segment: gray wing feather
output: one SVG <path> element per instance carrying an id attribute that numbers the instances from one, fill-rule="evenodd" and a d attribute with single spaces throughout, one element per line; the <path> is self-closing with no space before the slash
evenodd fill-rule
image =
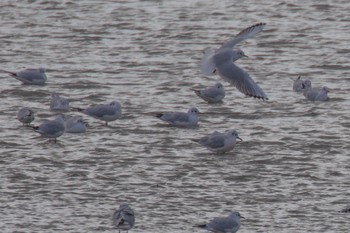
<path id="1" fill-rule="evenodd" d="M 235 221 L 229 218 L 214 218 L 214 219 L 210 221 L 207 225 L 207 228 L 222 232 L 225 232 L 225 230 L 230 229 L 239 228 L 239 224 Z"/>
<path id="2" fill-rule="evenodd" d="M 84 113 L 93 117 L 102 117 L 108 115 L 112 115 L 116 114 L 116 110 L 112 108 L 108 105 L 97 105 L 97 106 L 83 110 Z"/>
<path id="3" fill-rule="evenodd" d="M 230 61 L 224 63 L 217 67 L 218 72 L 221 77 L 232 84 L 241 92 L 249 96 L 255 97 L 257 98 L 268 99 L 266 95 L 262 89 L 257 85 L 247 72 L 240 68 Z"/>
<path id="4" fill-rule="evenodd" d="M 221 46 L 221 48 L 232 48 L 237 44 L 242 41 L 253 37 L 258 33 L 262 31 L 264 26 L 267 25 L 264 23 L 260 23 L 253 25 L 243 30 L 239 33 L 231 40 L 227 41 L 226 43 Z"/>
<path id="5" fill-rule="evenodd" d="M 184 122 L 188 121 L 188 115 L 187 113 L 177 112 L 168 112 L 170 113 L 166 113 L 162 116 L 161 117 L 162 120 L 170 122 Z"/>
<path id="6" fill-rule="evenodd" d="M 199 143 L 204 146 L 215 149 L 218 148 L 224 147 L 225 143 L 225 139 L 224 136 L 216 134 L 217 135 L 211 135 L 204 137 L 203 138 L 199 140 Z"/>

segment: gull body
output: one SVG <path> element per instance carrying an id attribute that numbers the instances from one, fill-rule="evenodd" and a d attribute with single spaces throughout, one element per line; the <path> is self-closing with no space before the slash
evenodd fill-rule
<path id="1" fill-rule="evenodd" d="M 13 77 L 20 81 L 24 84 L 35 85 L 44 85 L 47 80 L 47 77 L 44 68 L 39 68 L 37 69 L 25 69 L 21 71 L 17 72 L 12 72 L 4 70 L 0 70 L 7 73 L 8 73 Z"/>
<path id="2" fill-rule="evenodd" d="M 66 117 L 65 122 L 65 132 L 68 133 L 85 133 L 86 131 L 86 123 L 81 116 L 69 116 L 71 117 Z"/>
<path id="3" fill-rule="evenodd" d="M 222 100 L 225 96 L 225 91 L 223 85 L 220 83 L 216 83 L 214 86 L 208 87 L 204 89 L 196 89 L 192 88 L 191 90 L 195 92 L 195 94 L 201 98 L 209 103 L 217 103 L 222 101 Z"/>
<path id="4" fill-rule="evenodd" d="M 134 227 L 135 221 L 135 217 L 134 212 L 129 206 L 127 203 L 124 203 L 119 206 L 119 207 L 114 213 L 112 218 L 113 220 L 113 225 L 115 225 L 118 230 L 119 228 L 119 232 L 122 230 L 127 231 Z"/>
<path id="5" fill-rule="evenodd" d="M 191 107 L 186 113 L 184 112 L 159 112 L 149 113 L 152 115 L 169 124 L 174 126 L 185 127 L 193 127 L 198 126 L 198 114 L 200 113 L 198 109 L 194 107 Z"/>
<path id="6" fill-rule="evenodd" d="M 34 126 L 33 128 L 35 132 L 39 133 L 43 138 L 48 138 L 50 142 L 52 138 L 56 143 L 56 139 L 64 134 L 65 130 L 65 126 L 64 117 L 62 114 L 60 114 L 53 120 L 48 121 L 38 126 Z"/>
<path id="7" fill-rule="evenodd" d="M 35 119 L 35 115 L 33 110 L 31 108 L 27 107 L 24 107 L 20 109 L 17 114 L 17 119 L 24 125 L 28 125 Z"/>
<path id="8" fill-rule="evenodd" d="M 231 213 L 226 217 L 217 217 L 213 219 L 206 224 L 195 225 L 198 227 L 203 228 L 209 231 L 217 233 L 234 233 L 238 231 L 240 227 L 240 218 L 243 218 L 238 211 L 236 211 Z"/>
<path id="9" fill-rule="evenodd" d="M 51 95 L 50 110 L 55 111 L 63 111 L 65 112 L 70 110 L 69 103 L 68 99 L 65 98 L 60 96 L 59 94 L 54 93 Z"/>
<path id="10" fill-rule="evenodd" d="M 114 121 L 118 119 L 122 116 L 122 109 L 121 105 L 118 101 L 114 101 L 108 104 L 102 104 L 91 107 L 85 109 L 79 108 L 72 108 L 89 116 L 94 118 L 105 122 L 105 125 L 108 125 L 108 122 Z"/>
<path id="11" fill-rule="evenodd" d="M 225 153 L 230 151 L 234 148 L 236 144 L 236 140 L 238 139 L 242 140 L 238 135 L 237 131 L 233 129 L 229 130 L 225 131 L 227 132 L 221 133 L 216 131 L 199 139 L 193 139 L 191 140 L 203 146 L 209 150 L 214 152 L 217 153 Z"/>
<path id="12" fill-rule="evenodd" d="M 248 73 L 233 63 L 235 61 L 241 58 L 246 56 L 242 50 L 238 49 L 233 49 L 235 45 L 242 41 L 253 37 L 262 30 L 266 23 L 258 23 L 247 28 L 243 30 L 238 34 L 231 40 L 223 44 L 219 49 L 215 50 L 210 48 L 206 49 L 201 61 L 201 69 L 202 73 L 208 75 L 219 74 L 219 76 L 236 87 L 239 91 L 248 96 L 265 100 L 269 99 L 264 92 L 255 82 Z"/>
<path id="13" fill-rule="evenodd" d="M 307 99 L 311 101 L 324 101 L 328 100 L 328 95 L 329 89 L 325 86 L 321 88 L 312 88 L 311 85 L 311 81 L 307 80 L 303 83 L 303 94 L 305 97 Z"/>

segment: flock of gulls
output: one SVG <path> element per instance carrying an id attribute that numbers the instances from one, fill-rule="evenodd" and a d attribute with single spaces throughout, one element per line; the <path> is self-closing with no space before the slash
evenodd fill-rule
<path id="1" fill-rule="evenodd" d="M 260 88 L 249 74 L 234 63 L 237 60 L 243 57 L 247 57 L 243 51 L 234 47 L 240 42 L 253 37 L 264 29 L 265 23 L 258 23 L 243 30 L 230 40 L 217 49 L 207 48 L 205 51 L 200 63 L 200 69 L 204 75 L 217 75 L 234 86 L 245 95 L 263 100 L 269 100 L 264 91 Z M 56 142 L 57 138 L 61 136 L 65 133 L 85 133 L 87 124 L 81 115 L 66 116 L 60 113 L 54 120 L 49 120 L 37 126 L 31 125 L 35 118 L 35 113 L 30 107 L 23 107 L 18 111 L 17 116 L 18 120 L 26 126 L 30 127 L 44 138 L 48 138 L 50 142 Z M 66 112 L 73 110 L 104 122 L 106 126 L 110 122 L 121 118 L 122 114 L 122 105 L 117 101 L 85 108 L 75 108 L 69 107 L 69 100 L 54 93 L 51 97 L 50 109 L 53 111 Z M 230 129 L 222 133 L 216 131 L 201 138 L 193 140 L 195 142 L 216 153 L 225 153 L 231 151 L 235 147 L 237 139 L 242 140 L 235 129 Z M 149 114 L 173 126 L 180 127 L 197 127 L 200 113 L 196 107 L 192 107 L 186 112 L 153 112 Z M 217 217 L 205 224 L 199 224 L 195 227 L 203 228 L 209 231 L 216 232 L 230 233 L 237 232 L 240 227 L 240 218 L 244 218 L 235 210 L 226 217 Z M 327 101 L 329 89 L 327 87 L 317 88 L 312 88 L 310 79 L 302 79 L 299 76 L 293 83 L 293 91 L 303 93 L 306 99 L 312 101 Z M 24 84 L 35 85 L 44 85 L 47 79 L 44 67 L 37 69 L 27 69 L 17 72 L 13 72 L 0 70 L 9 74 Z M 113 213 L 113 223 L 118 229 L 127 231 L 134 227 L 135 221 L 134 211 L 130 208 L 128 204 L 124 203 Z M 222 101 L 225 96 L 224 86 L 220 83 L 216 83 L 215 85 L 201 89 L 191 89 L 198 96 L 208 103 L 218 103 Z"/>

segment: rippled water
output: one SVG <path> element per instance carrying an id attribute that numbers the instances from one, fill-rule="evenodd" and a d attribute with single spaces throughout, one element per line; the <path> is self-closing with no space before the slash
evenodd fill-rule
<path id="1" fill-rule="evenodd" d="M 48 84 L 44 87 L 23 85 L 5 74 L 1 74 L 0 140 L 0 220 L 1 232 L 116 232 L 111 223 L 111 214 L 121 202 L 127 201 L 136 211 L 136 226 L 131 232 L 198 232 L 192 225 L 237 210 L 246 218 L 242 223 L 240 232 L 349 232 L 349 214 L 337 212 L 349 203 L 350 193 L 349 170 L 350 101 L 348 97 L 350 68 L 349 63 L 350 3 L 344 0 L 324 1 L 236 1 L 184 0 L 176 1 L 56 1 L 0 1 L 1 35 L 0 68 L 11 70 L 42 66 L 47 68 Z M 233 87 L 224 82 L 227 93 L 223 104 L 209 105 L 195 96 L 188 88 L 211 85 L 221 79 L 201 75 L 198 64 L 204 48 L 210 46 L 217 47 L 242 29 L 258 22 L 267 22 L 265 30 L 254 38 L 239 45 L 250 58 L 236 62 L 254 77 L 270 98 L 267 102 L 245 97 Z M 51 92 L 57 92 L 69 98 L 72 106 L 79 107 L 120 100 L 124 109 L 124 117 L 106 127 L 99 121 L 87 117 L 90 125 L 86 134 L 61 136 L 57 144 L 49 144 L 34 132 L 20 125 L 15 114 L 21 106 L 31 106 L 36 112 L 35 125 L 54 115 L 48 108 Z M 216 155 L 189 141 L 216 130 L 223 131 L 229 128 L 236 128 L 243 140 L 232 152 L 224 155 Z M 170 110 L 186 111 L 190 106 L 196 106 L 204 113 L 198 129 L 180 129 L 167 126 L 144 113 L 151 111 Z M 302 95 L 291 92 L 292 81 L 299 75 L 310 77 L 315 86 L 327 86 L 331 88 L 330 101 L 319 103 L 307 102 Z"/>

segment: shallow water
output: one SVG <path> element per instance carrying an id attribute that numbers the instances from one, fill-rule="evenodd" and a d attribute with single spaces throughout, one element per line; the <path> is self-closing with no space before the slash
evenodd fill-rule
<path id="1" fill-rule="evenodd" d="M 26 86 L 5 74 L 1 74 L 0 142 L 1 232 L 116 232 L 111 223 L 112 212 L 122 202 L 128 202 L 136 214 L 136 226 L 131 232 L 198 232 L 192 225 L 238 210 L 246 219 L 242 221 L 240 232 L 347 232 L 350 226 L 348 214 L 337 212 L 349 204 L 350 193 L 349 170 L 350 101 L 348 97 L 350 72 L 348 39 L 350 18 L 348 1 L 291 1 L 287 3 L 271 1 L 159 1 L 82 1 L 4 1 L 0 2 L 1 34 L 0 68 L 10 70 L 42 66 L 47 68 L 48 83 L 44 86 Z M 201 75 L 198 63 L 205 47 L 216 47 L 245 28 L 257 22 L 268 23 L 263 32 L 239 45 L 250 58 L 240 60 L 236 63 L 254 77 L 271 100 L 265 102 L 246 97 L 225 82 L 226 96 L 222 104 L 208 105 L 188 89 L 195 87 L 209 86 L 221 80 L 217 76 L 207 77 Z M 21 106 L 30 106 L 36 111 L 36 125 L 57 115 L 49 110 L 50 95 L 53 91 L 69 98 L 73 107 L 81 107 L 118 100 L 122 102 L 124 114 L 122 118 L 105 127 L 102 122 L 86 117 L 89 122 L 88 133 L 80 135 L 66 134 L 60 137 L 57 144 L 50 144 L 17 121 L 16 114 Z M 244 141 L 228 154 L 216 155 L 189 141 L 216 130 L 222 131 L 234 127 Z M 185 129 L 170 127 L 144 113 L 152 111 L 185 111 L 192 106 L 197 106 L 202 113 L 199 129 Z M 327 86 L 331 89 L 329 101 L 320 103 L 307 102 L 302 95 L 292 92 L 292 81 L 299 75 L 310 78 L 314 86 Z"/>

